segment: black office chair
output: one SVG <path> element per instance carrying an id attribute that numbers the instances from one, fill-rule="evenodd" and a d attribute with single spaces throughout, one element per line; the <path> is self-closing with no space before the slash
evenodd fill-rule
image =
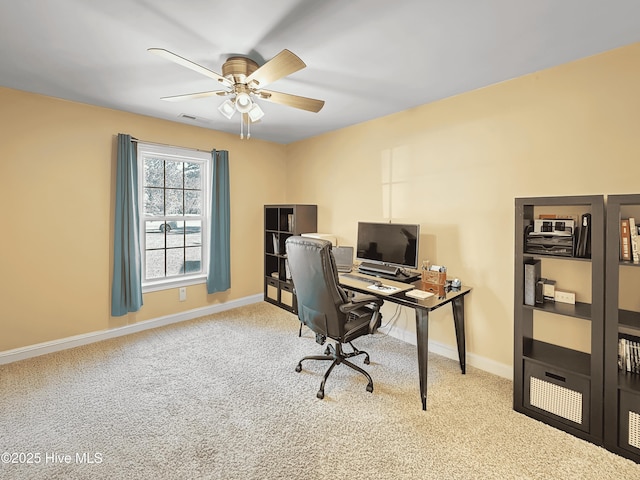
<path id="1" fill-rule="evenodd" d="M 372 295 L 357 295 L 350 297 L 339 285 L 338 274 L 331 250 L 331 242 L 319 239 L 295 236 L 286 239 L 286 249 L 289 266 L 298 302 L 298 316 L 301 322 L 316 333 L 316 342 L 323 345 L 327 337 L 335 341 L 335 346 L 331 345 L 325 349 L 325 355 L 308 356 L 301 359 L 296 368 L 297 373 L 302 370 L 302 362 L 306 360 L 331 360 L 332 364 L 325 373 L 317 395 L 320 399 L 324 398 L 324 386 L 329 375 L 335 366 L 343 363 L 364 375 L 368 380 L 367 391 L 373 392 L 373 382 L 371 376 L 364 370 L 345 359 L 360 355 L 365 355 L 364 363 L 369 365 L 369 356 L 367 352 L 358 350 L 351 342 L 358 337 L 375 332 L 380 323 L 381 317 L 379 310 L 382 300 Z M 353 351 L 347 354 L 343 351 L 343 343 L 349 343 Z"/>

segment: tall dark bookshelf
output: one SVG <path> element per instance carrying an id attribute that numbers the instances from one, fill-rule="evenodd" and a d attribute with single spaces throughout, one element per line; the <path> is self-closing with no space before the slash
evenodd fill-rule
<path id="1" fill-rule="evenodd" d="M 514 336 L 514 389 L 513 406 L 516 411 L 596 444 L 603 444 L 603 356 L 605 267 L 604 196 L 565 196 L 555 197 L 515 198 Z M 591 214 L 591 258 L 583 258 L 542 253 L 526 253 L 526 229 L 543 212 Z M 532 305 L 525 304 L 525 263 L 538 262 L 544 267 L 545 262 L 563 262 L 562 271 L 578 267 L 578 262 L 587 262 L 590 269 L 590 303 L 578 301 L 574 304 L 549 301 Z M 577 318 L 588 322 L 590 333 L 590 353 L 563 346 L 560 338 L 553 342 L 537 339 L 534 335 L 534 324 L 538 315 L 553 315 L 561 323 L 565 317 Z"/>
<path id="2" fill-rule="evenodd" d="M 605 448 L 640 463 L 640 374 L 618 369 L 618 341 L 623 336 L 640 339 L 640 310 L 637 300 L 640 287 L 640 264 L 621 260 L 620 238 L 621 234 L 621 220 L 633 217 L 640 221 L 640 193 L 627 195 L 611 195 L 607 196 L 606 261 L 606 273 L 605 350 L 604 369 L 605 367 L 604 420 L 605 427 L 604 436 Z"/>
<path id="3" fill-rule="evenodd" d="M 287 238 L 305 233 L 312 233 L 317 231 L 317 205 L 284 204 L 280 205 L 264 205 L 264 300 L 291 312 L 297 313 L 297 303 L 293 284 L 288 272 L 285 244 Z"/>

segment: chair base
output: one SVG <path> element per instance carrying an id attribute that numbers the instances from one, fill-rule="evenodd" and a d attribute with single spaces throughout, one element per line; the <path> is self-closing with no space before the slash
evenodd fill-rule
<path id="1" fill-rule="evenodd" d="M 324 388 L 328 377 L 335 366 L 342 363 L 365 376 L 368 381 L 366 389 L 369 392 L 373 392 L 373 382 L 371 377 L 366 371 L 346 359 L 359 355 L 365 355 L 364 364 L 370 364 L 369 354 L 364 351 L 360 351 L 350 342 L 347 343 L 353 348 L 353 352 L 345 353 L 340 342 L 336 342 L 335 346 L 329 345 L 325 350 L 325 355 L 321 355 L 307 356 L 300 360 L 295 369 L 299 373 L 302 369 L 302 362 L 306 360 L 315 360 L 332 361 L 332 363 L 325 373 L 318 392 L 316 396 L 320 399 L 324 399 Z"/>

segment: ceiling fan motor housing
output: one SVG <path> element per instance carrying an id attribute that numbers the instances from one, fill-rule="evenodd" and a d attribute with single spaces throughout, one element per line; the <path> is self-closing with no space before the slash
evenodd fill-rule
<path id="1" fill-rule="evenodd" d="M 236 84 L 242 84 L 246 83 L 246 78 L 258 69 L 258 64 L 249 58 L 236 56 L 237 57 L 231 57 L 222 65 L 222 75 L 231 81 Z"/>

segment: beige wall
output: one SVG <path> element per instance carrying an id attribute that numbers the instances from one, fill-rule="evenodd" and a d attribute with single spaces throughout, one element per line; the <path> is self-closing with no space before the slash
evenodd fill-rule
<path id="1" fill-rule="evenodd" d="M 0 88 L 0 182 L 0 204 L 2 208 L 2 234 L 0 238 L 0 351 L 112 328 L 260 293 L 262 289 L 262 243 L 263 203 L 285 202 L 285 179 L 279 174 L 285 165 L 286 146 L 256 140 L 242 141 L 237 136 L 122 112 L 75 103 L 8 89 Z M 213 148 L 230 150 L 232 288 L 226 293 L 207 295 L 205 285 L 187 287 L 187 302 L 179 302 L 177 289 L 144 294 L 144 307 L 137 313 L 115 318 L 110 316 L 115 158 L 115 137 L 116 133 L 128 133 L 142 140 L 208 150 Z"/>
<path id="2" fill-rule="evenodd" d="M 512 365 L 513 337 L 513 292 L 514 198 L 524 196 L 637 193 L 640 189 L 640 43 L 613 51 L 296 143 L 288 146 L 288 201 L 319 204 L 319 231 L 335 233 L 345 245 L 355 243 L 357 221 L 399 221 L 421 223 L 420 258 L 447 265 L 450 276 L 457 276 L 474 289 L 466 302 L 468 351 L 501 364 Z M 589 351 L 588 325 L 579 320 L 538 315 L 535 320 L 538 338 L 560 337 L 562 343 Z M 449 346 L 455 345 L 450 309 L 442 309 L 432 314 L 431 339 Z M 590 294 L 582 271 L 570 274 L 562 263 L 548 276 L 559 279 L 559 287 L 577 292 L 579 301 Z M 398 330 L 415 331 L 413 315 L 405 310 L 397 322 Z M 390 196 L 386 185 L 393 181 Z"/>
<path id="3" fill-rule="evenodd" d="M 357 220 L 417 222 L 422 227 L 420 258 L 448 265 L 449 272 L 474 288 L 466 305 L 469 353 L 503 365 L 512 365 L 514 197 L 522 196 L 637 193 L 640 174 L 640 92 L 640 43 L 613 51 L 286 146 L 253 140 L 241 142 L 237 136 L 131 114 L 0 88 L 0 173 L 3 234 L 0 238 L 0 351 L 84 333 L 103 330 L 260 293 L 262 289 L 262 204 L 292 202 L 319 204 L 319 231 L 335 233 L 343 244 L 354 244 Z M 230 151 L 232 210 L 232 289 L 224 294 L 207 295 L 203 285 L 188 287 L 188 302 L 179 303 L 177 290 L 146 294 L 142 311 L 119 318 L 109 317 L 110 300 L 115 134 L 129 133 L 143 140 L 201 149 L 226 149 Z M 561 336 L 565 344 L 588 351 L 588 330 L 581 320 L 536 317 L 536 334 L 541 338 Z M 561 262 L 548 273 L 558 278 L 560 287 L 577 292 L 579 301 L 589 295 L 583 272 L 566 272 Z M 443 309 L 432 313 L 431 338 L 445 345 L 455 345 L 450 311 Z M 400 336 L 413 334 L 414 322 L 411 312 L 402 311 L 393 328 Z M 386 307 L 387 321 L 396 312 Z"/>

